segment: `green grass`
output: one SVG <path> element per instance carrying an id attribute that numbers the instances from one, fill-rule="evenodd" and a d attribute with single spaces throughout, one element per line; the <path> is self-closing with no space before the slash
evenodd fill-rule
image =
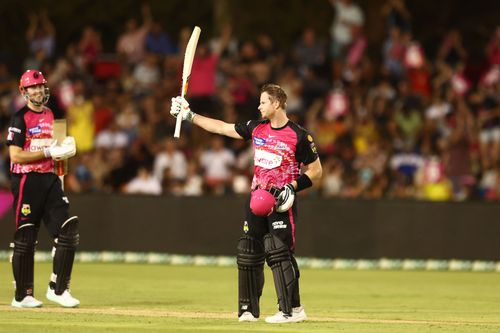
<path id="1" fill-rule="evenodd" d="M 302 270 L 301 285 L 302 301 L 311 320 L 304 323 L 284 325 L 270 325 L 261 320 L 256 323 L 238 323 L 236 318 L 237 292 L 236 268 L 127 264 L 75 264 L 72 292 L 83 302 L 79 309 L 62 310 L 45 300 L 44 294 L 51 267 L 48 263 L 36 263 L 35 295 L 45 303 L 42 309 L 25 310 L 13 309 L 9 305 L 13 295 L 11 268 L 7 262 L 0 262 L 0 332 L 38 332 L 253 332 L 361 332 L 365 333 L 468 332 L 500 332 L 500 276 L 496 273 L 401 271 L 372 271 Z M 266 269 L 266 285 L 261 302 L 263 317 L 277 311 L 271 273 Z"/>

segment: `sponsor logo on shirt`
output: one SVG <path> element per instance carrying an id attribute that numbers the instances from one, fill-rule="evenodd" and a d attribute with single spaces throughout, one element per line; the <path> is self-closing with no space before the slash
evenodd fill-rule
<path id="1" fill-rule="evenodd" d="M 29 149 L 31 151 L 40 151 L 44 149 L 46 147 L 50 146 L 53 140 L 54 139 L 47 138 L 45 139 L 35 139 L 31 140 L 31 143 Z"/>
<path id="2" fill-rule="evenodd" d="M 272 223 L 273 230 L 274 229 L 286 229 L 287 227 L 287 225 L 282 221 L 276 221 Z"/>
<path id="3" fill-rule="evenodd" d="M 28 131 L 31 135 L 38 134 L 42 132 L 42 130 L 40 126 L 36 126 L 36 127 L 29 128 Z"/>
<path id="4" fill-rule="evenodd" d="M 255 150 L 254 160 L 254 164 L 257 166 L 267 169 L 272 169 L 280 166 L 282 162 L 282 156 L 264 150 L 258 149 Z"/>
<path id="5" fill-rule="evenodd" d="M 256 137 L 255 136 L 253 140 L 256 147 L 257 146 L 262 146 L 266 144 L 266 140 L 262 138 Z"/>

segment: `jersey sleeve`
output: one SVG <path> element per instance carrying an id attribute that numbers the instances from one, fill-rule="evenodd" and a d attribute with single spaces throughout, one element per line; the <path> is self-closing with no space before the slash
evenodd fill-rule
<path id="1" fill-rule="evenodd" d="M 259 123 L 260 122 L 253 120 L 251 120 L 245 123 L 239 123 L 235 124 L 235 129 L 238 134 L 245 140 L 250 140 L 252 137 L 252 133 L 255 128 Z"/>
<path id="2" fill-rule="evenodd" d="M 316 148 L 313 137 L 309 133 L 305 132 L 301 136 L 297 144 L 296 155 L 296 160 L 301 163 L 307 165 L 315 161 L 318 157 L 317 149 Z"/>
<path id="3" fill-rule="evenodd" d="M 8 128 L 7 137 L 6 143 L 8 146 L 13 145 L 23 148 L 24 147 L 26 131 L 26 125 L 22 116 L 18 113 L 13 116 L 10 127 Z"/>

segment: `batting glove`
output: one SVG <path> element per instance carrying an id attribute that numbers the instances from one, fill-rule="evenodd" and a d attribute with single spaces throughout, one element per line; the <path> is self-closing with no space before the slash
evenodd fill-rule
<path id="1" fill-rule="evenodd" d="M 171 99 L 172 103 L 171 104 L 170 114 L 176 118 L 180 113 L 182 116 L 182 120 L 189 121 L 187 122 L 192 122 L 193 119 L 195 115 L 196 114 L 190 110 L 189 104 L 186 100 L 180 96 Z"/>
<path id="2" fill-rule="evenodd" d="M 295 196 L 295 190 L 292 184 L 287 184 L 284 186 L 276 191 L 276 211 L 280 213 L 288 211 L 292 206 L 294 202 Z"/>
<path id="3" fill-rule="evenodd" d="M 46 158 L 50 157 L 54 160 L 58 161 L 67 159 L 76 155 L 76 148 L 75 141 L 73 137 L 68 137 L 64 139 L 61 145 L 57 145 L 57 139 L 48 147 L 44 149 L 44 154 Z"/>

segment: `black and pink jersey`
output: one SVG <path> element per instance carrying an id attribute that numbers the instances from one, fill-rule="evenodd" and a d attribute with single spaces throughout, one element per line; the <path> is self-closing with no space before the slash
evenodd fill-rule
<path id="1" fill-rule="evenodd" d="M 258 188 L 269 190 L 273 187 L 279 188 L 297 179 L 300 173 L 300 166 L 309 164 L 315 161 L 318 157 L 314 141 L 311 135 L 303 128 L 291 121 L 281 128 L 272 128 L 270 122 L 266 120 L 257 121 L 253 120 L 246 123 L 241 123 L 235 124 L 235 131 L 246 140 L 252 139 L 254 151 L 254 175 L 252 183 L 252 190 Z"/>
<path id="2" fill-rule="evenodd" d="M 52 111 L 46 107 L 40 112 L 36 112 L 25 106 L 17 112 L 13 117 L 10 127 L 8 128 L 7 145 L 14 145 L 20 147 L 26 151 L 38 151 L 42 150 L 46 147 L 50 146 L 53 140 L 53 129 L 54 117 Z M 10 169 L 13 174 L 22 174 L 31 172 L 46 173 L 53 172 L 54 168 L 54 161 L 50 158 L 47 158 L 24 164 L 11 163 Z"/>

